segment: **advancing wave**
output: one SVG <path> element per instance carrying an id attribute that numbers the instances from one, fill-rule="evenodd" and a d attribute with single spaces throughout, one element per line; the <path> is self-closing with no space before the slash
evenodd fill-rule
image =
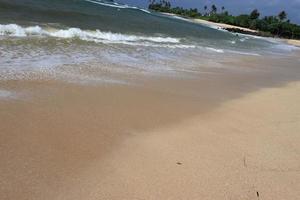
<path id="1" fill-rule="evenodd" d="M 220 53 L 224 53 L 224 50 L 220 49 L 218 49 L 210 47 L 206 47 L 206 49 L 214 52 Z"/>
<path id="2" fill-rule="evenodd" d="M 177 38 L 167 37 L 151 37 L 145 36 L 129 35 L 117 33 L 107 32 L 103 32 L 99 30 L 92 31 L 90 30 L 82 30 L 78 28 L 60 29 L 62 30 L 54 29 L 48 29 L 37 26 L 23 27 L 16 24 L 0 25 L 0 35 L 3 36 L 21 37 L 32 36 L 49 36 L 59 38 L 78 38 L 85 41 L 89 41 L 107 43 L 135 44 L 141 44 L 141 42 L 150 45 L 151 43 L 154 45 L 163 44 L 170 45 L 174 44 L 179 45 L 181 40 Z"/>
<path id="3" fill-rule="evenodd" d="M 115 3 L 111 3 L 95 0 L 85 0 L 85 1 L 96 4 L 104 6 L 112 7 L 122 9 L 133 9 L 142 11 L 146 13 L 151 14 L 151 12 L 147 10 L 132 6 L 124 5 L 120 4 L 113 2 Z"/>

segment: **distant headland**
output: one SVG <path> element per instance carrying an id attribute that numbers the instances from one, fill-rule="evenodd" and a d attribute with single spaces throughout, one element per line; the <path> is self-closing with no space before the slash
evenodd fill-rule
<path id="1" fill-rule="evenodd" d="M 197 8 L 185 9 L 181 7 L 172 7 L 170 1 L 166 0 L 150 0 L 149 9 L 155 11 L 167 13 L 171 13 L 177 15 L 187 18 L 206 20 L 211 22 L 227 24 L 232 26 L 223 26 L 222 28 L 228 31 L 232 32 L 248 34 L 260 36 L 270 37 L 274 37 L 290 39 L 300 39 L 300 26 L 291 22 L 287 17 L 288 15 L 285 11 L 281 11 L 278 15 L 274 16 L 266 16 L 262 17 L 259 11 L 255 9 L 249 14 L 243 14 L 236 16 L 232 15 L 226 10 L 224 6 L 219 9 L 216 5 L 212 5 L 209 9 L 208 5 L 203 7 L 204 13 L 199 12 Z"/>

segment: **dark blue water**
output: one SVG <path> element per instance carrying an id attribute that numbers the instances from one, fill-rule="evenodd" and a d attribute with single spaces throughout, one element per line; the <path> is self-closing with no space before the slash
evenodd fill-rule
<path id="1" fill-rule="evenodd" d="M 79 28 L 83 30 L 99 30 L 103 32 L 109 32 L 134 35 L 154 36 L 158 36 L 180 38 L 182 42 L 191 43 L 209 43 L 213 45 L 226 46 L 230 47 L 234 43 L 232 46 L 242 48 L 250 48 L 256 45 L 260 47 L 267 44 L 265 41 L 263 44 L 254 40 L 249 43 L 243 39 L 241 40 L 234 35 L 226 32 L 219 31 L 196 24 L 190 23 L 170 17 L 163 17 L 156 13 L 148 13 L 147 11 L 128 6 L 95 0 L 8 0 L 0 0 L 0 24 L 18 24 L 26 27 L 34 25 L 44 26 L 45 25 L 50 26 L 54 24 L 62 28 L 73 27 Z"/>

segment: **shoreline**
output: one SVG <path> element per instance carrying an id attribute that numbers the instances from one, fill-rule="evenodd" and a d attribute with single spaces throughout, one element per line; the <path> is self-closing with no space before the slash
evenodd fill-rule
<path id="1" fill-rule="evenodd" d="M 162 14 L 168 16 L 172 16 L 179 17 L 190 22 L 199 24 L 213 28 L 219 30 L 223 30 L 239 34 L 239 31 L 243 33 L 241 34 L 260 36 L 260 37 L 264 37 L 266 36 L 259 35 L 259 31 L 237 26 L 222 23 L 218 23 L 205 20 L 201 19 L 193 18 L 185 18 L 179 15 L 178 15 L 171 13 L 159 12 Z M 277 39 L 283 42 L 284 43 L 298 47 L 300 47 L 300 40 L 290 39 L 278 38 L 270 37 L 276 39 Z M 240 30 L 238 31 L 231 31 L 229 30 Z"/>
<path id="2" fill-rule="evenodd" d="M 257 32 L 259 31 L 250 29 L 237 26 L 221 23 L 218 23 L 207 21 L 208 20 L 198 19 L 190 19 L 190 20 L 195 22 L 196 23 L 208 25 L 208 26 L 218 28 L 216 29 L 221 29 L 225 30 L 230 29 L 238 29 L 245 32 L 259 33 Z"/>
<path id="3" fill-rule="evenodd" d="M 158 12 L 164 15 L 171 16 L 179 17 L 184 19 L 190 22 L 197 23 L 203 25 L 205 25 L 216 29 L 220 29 L 224 30 L 229 29 L 238 29 L 242 31 L 249 32 L 258 33 L 258 31 L 242 27 L 232 25 L 221 23 L 212 22 L 207 20 L 195 18 L 185 18 L 179 15 L 177 15 L 172 13 Z"/>
<path id="4" fill-rule="evenodd" d="M 282 146 L 291 146 L 288 136 L 279 141 L 290 143 L 277 143 L 276 138 L 283 137 L 285 129 L 292 133 L 291 138 L 295 137 L 294 131 L 299 131 L 299 127 L 290 126 L 298 119 L 294 117 L 299 110 L 298 91 L 300 84 L 289 83 L 296 86 L 286 90 L 285 84 L 299 80 L 299 69 L 290 58 L 258 58 L 242 56 L 237 60 L 230 60 L 223 64 L 224 69 L 208 67 L 203 75 L 198 74 L 196 79 L 144 79 L 139 86 L 127 85 L 79 85 L 52 80 L 1 82 L 1 90 L 15 92 L 16 98 L 0 99 L 0 117 L 1 121 L 0 144 L 1 152 L 0 199 L 43 199 L 48 200 L 74 199 L 129 199 L 198 199 L 202 197 L 209 199 L 223 199 L 227 194 L 234 199 L 243 196 L 252 199 L 257 190 L 261 195 L 275 199 L 284 195 L 291 198 L 297 195 L 289 176 L 283 175 L 278 176 L 282 180 L 262 174 L 255 175 L 256 168 L 262 165 L 264 170 L 272 169 L 277 177 L 277 171 L 285 170 L 294 177 L 294 171 L 297 167 L 292 159 L 292 148 L 282 149 Z M 275 188 L 283 188 L 279 193 L 275 193 L 262 186 L 271 184 Z M 290 191 L 284 190 L 282 184 L 289 185 Z M 271 152 L 278 153 L 279 160 L 272 156 Z M 289 66 L 284 65 L 289 59 Z M 240 66 L 233 69 L 229 66 Z M 256 100 L 251 100 L 254 94 Z M 279 123 L 282 129 L 277 129 Z"/>
<path id="5" fill-rule="evenodd" d="M 298 40 L 286 39 L 286 41 L 288 44 L 293 45 L 299 47 L 300 47 L 300 40 Z"/>

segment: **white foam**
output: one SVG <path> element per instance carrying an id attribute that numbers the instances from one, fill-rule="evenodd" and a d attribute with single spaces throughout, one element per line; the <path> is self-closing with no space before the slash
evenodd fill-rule
<path id="1" fill-rule="evenodd" d="M 157 48 L 167 48 L 174 49 L 178 48 L 179 49 L 183 49 L 196 48 L 196 46 L 194 45 L 175 44 L 160 44 L 156 43 L 142 42 L 136 42 L 134 43 L 125 41 L 121 42 L 113 42 L 109 41 L 111 42 L 102 42 L 105 43 L 110 43 L 108 44 L 115 43 L 127 45 L 134 46 L 152 47 Z M 96 41 L 94 42 L 99 42 L 97 41 Z"/>
<path id="2" fill-rule="evenodd" d="M 190 22 L 190 20 L 186 18 L 175 15 L 168 15 L 166 16 L 170 17 L 181 20 Z"/>
<path id="3" fill-rule="evenodd" d="M 39 36 L 48 36 L 60 38 L 78 38 L 82 40 L 89 41 L 108 43 L 120 43 L 124 44 L 128 43 L 132 43 L 151 42 L 157 44 L 161 43 L 166 44 L 180 44 L 180 38 L 164 37 L 154 37 L 146 36 L 130 35 L 117 33 L 107 32 L 103 32 L 99 30 L 92 31 L 90 30 L 82 30 L 78 28 L 72 28 L 59 30 L 57 29 L 46 30 L 38 26 L 27 27 L 23 27 L 16 24 L 10 24 L 6 25 L 0 25 L 0 35 L 5 36 L 23 37 L 36 35 Z"/>
<path id="4" fill-rule="evenodd" d="M 96 0 L 85 0 L 85 1 L 96 4 L 104 6 L 112 7 L 120 9 L 133 9 L 142 11 L 146 13 L 151 14 L 151 12 L 145 9 L 137 8 L 139 7 L 129 6 L 124 4 L 124 5 L 116 3 L 117 2 L 109 3 L 105 2 Z"/>
<path id="5" fill-rule="evenodd" d="M 180 40 L 176 38 L 166 37 L 149 37 L 143 36 L 127 35 L 116 33 L 107 32 L 103 32 L 98 30 L 94 31 L 85 31 L 78 28 L 72 28 L 65 30 L 61 30 L 53 32 L 48 32 L 47 34 L 51 36 L 65 38 L 70 38 L 77 37 L 84 40 L 92 40 L 94 39 L 112 41 L 114 42 L 119 41 L 125 41 L 129 42 L 140 41 L 148 41 L 160 43 L 178 43 L 181 41 Z"/>
<path id="6" fill-rule="evenodd" d="M 103 2 L 102 1 L 92 0 L 85 0 L 85 1 L 93 3 L 100 5 L 111 7 L 118 8 L 122 8 L 120 9 L 124 8 L 128 8 L 130 7 L 126 5 L 122 5 L 115 3 L 112 4 Z"/>
<path id="7" fill-rule="evenodd" d="M 210 48 L 212 47 L 206 47 L 207 50 L 213 51 L 219 53 L 224 53 L 224 50 L 220 49 Z"/>
<path id="8" fill-rule="evenodd" d="M 262 56 L 260 54 L 256 53 L 249 52 L 237 51 L 229 50 L 226 52 L 237 54 L 243 55 L 256 56 Z"/>
<path id="9" fill-rule="evenodd" d="M 6 35 L 20 37 L 25 37 L 26 35 L 25 30 L 19 26 L 15 24 L 10 24 L 8 25 L 0 25 L 0 35 L 2 36 Z"/>
<path id="10" fill-rule="evenodd" d="M 275 48 L 286 51 L 290 52 L 295 50 L 299 50 L 300 48 L 299 47 L 288 44 L 280 43 L 282 44 L 279 43 L 275 45 Z"/>
<path id="11" fill-rule="evenodd" d="M 0 89 L 0 100 L 3 99 L 15 99 L 16 97 L 16 96 L 15 92 L 7 91 L 9 90 L 4 90 Z"/>
<path id="12" fill-rule="evenodd" d="M 25 37 L 31 35 L 43 35 L 45 32 L 42 28 L 38 26 L 26 27 L 24 28 L 16 24 L 10 24 L 4 25 L 0 24 L 0 35 L 3 36 L 8 36 L 21 37 Z"/>

